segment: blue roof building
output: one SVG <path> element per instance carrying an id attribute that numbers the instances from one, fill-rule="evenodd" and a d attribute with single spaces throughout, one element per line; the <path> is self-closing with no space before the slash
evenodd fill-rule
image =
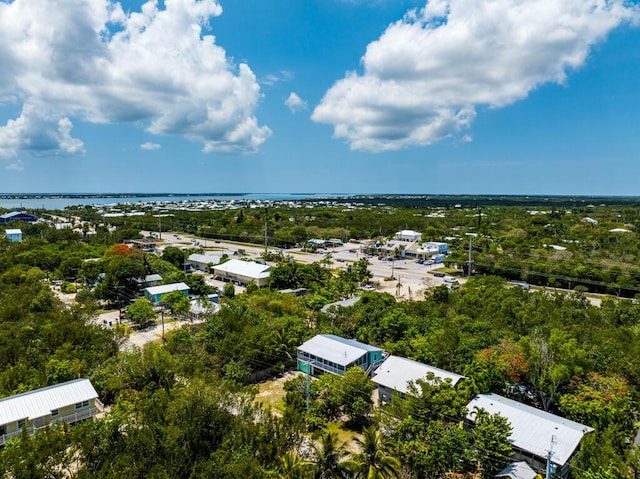
<path id="1" fill-rule="evenodd" d="M 25 212 L 13 211 L 12 212 L 0 215 L 0 223 L 5 223 L 13 221 L 17 221 L 34 222 L 39 219 L 35 216 Z"/>

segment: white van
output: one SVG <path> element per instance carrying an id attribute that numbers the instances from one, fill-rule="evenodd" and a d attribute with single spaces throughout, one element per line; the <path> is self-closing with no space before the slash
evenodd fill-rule
<path id="1" fill-rule="evenodd" d="M 455 277 L 449 276 L 445 276 L 443 280 L 445 283 L 454 284 L 452 283 L 457 283 L 457 279 Z"/>

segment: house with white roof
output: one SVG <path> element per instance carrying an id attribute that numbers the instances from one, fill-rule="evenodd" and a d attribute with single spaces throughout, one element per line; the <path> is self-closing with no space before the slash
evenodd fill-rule
<path id="1" fill-rule="evenodd" d="M 298 370 L 316 376 L 326 373 L 342 375 L 351 367 L 359 366 L 369 374 L 375 366 L 379 364 L 384 358 L 384 351 L 377 347 L 362 343 L 354 339 L 347 339 L 329 334 L 319 334 L 307 341 L 297 348 L 297 354 Z"/>
<path id="2" fill-rule="evenodd" d="M 5 237 L 8 241 L 15 242 L 22 242 L 23 236 L 21 229 L 7 229 L 5 232 Z"/>
<path id="3" fill-rule="evenodd" d="M 270 266 L 253 262 L 233 259 L 224 263 L 214 266 L 214 276 L 219 279 L 236 282 L 245 285 L 253 281 L 259 287 L 267 286 L 269 282 L 270 272 Z"/>
<path id="4" fill-rule="evenodd" d="M 378 393 L 380 401 L 392 402 L 394 396 L 399 394 L 402 395 L 410 393 L 410 384 L 419 380 L 434 382 L 436 378 L 444 382 L 448 382 L 452 386 L 456 386 L 464 377 L 464 376 L 408 359 L 396 356 L 390 355 L 384 361 L 375 371 L 372 377 L 372 381 L 378 385 Z"/>
<path id="5" fill-rule="evenodd" d="M 496 478 L 519 479 L 536 479 L 537 475 L 536 471 L 524 461 L 519 461 L 510 464 L 499 473 L 495 476 Z"/>
<path id="6" fill-rule="evenodd" d="M 157 286 L 161 285 L 163 278 L 160 274 L 150 274 L 142 278 L 138 278 L 136 281 L 140 289 Z"/>
<path id="7" fill-rule="evenodd" d="M 64 422 L 69 424 L 94 417 L 103 407 L 92 384 L 88 379 L 77 379 L 63 383 L 0 399 L 0 445 L 4 445 L 6 441 L 21 434 L 23 428 L 30 434 L 34 434 L 35 430 L 57 422 Z"/>
<path id="8" fill-rule="evenodd" d="M 545 470 L 546 462 L 548 451 L 552 450 L 551 459 L 552 467 L 555 471 L 554 477 L 563 478 L 569 476 L 570 462 L 578 451 L 580 443 L 584 435 L 595 430 L 591 427 L 566 419 L 496 394 L 489 393 L 476 396 L 467 406 L 468 413 L 466 417 L 469 421 L 474 422 L 478 410 L 482 409 L 491 415 L 498 414 L 507 419 L 511 425 L 512 431 L 509 439 L 516 452 L 515 459 L 526 462 L 536 470 Z"/>
<path id="9" fill-rule="evenodd" d="M 221 255 L 212 254 L 208 254 L 192 253 L 185 261 L 185 263 L 195 269 L 201 271 L 209 272 L 209 265 L 217 265 L 221 260 Z"/>
<path id="10" fill-rule="evenodd" d="M 180 283 L 175 283 L 145 288 L 144 291 L 144 296 L 150 301 L 155 304 L 162 302 L 162 297 L 166 294 L 175 291 L 179 291 L 183 293 L 185 297 L 188 297 L 190 287 L 183 282 L 178 282 Z"/>

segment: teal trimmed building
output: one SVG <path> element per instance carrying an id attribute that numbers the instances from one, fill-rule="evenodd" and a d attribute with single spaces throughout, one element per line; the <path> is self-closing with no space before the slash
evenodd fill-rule
<path id="1" fill-rule="evenodd" d="M 381 348 L 362 343 L 353 339 L 347 339 L 329 334 L 320 334 L 307 341 L 297 348 L 297 356 L 298 370 L 316 376 L 327 373 L 342 375 L 351 367 L 359 366 L 370 376 L 374 368 L 384 361 L 385 353 Z"/>
<path id="2" fill-rule="evenodd" d="M 181 282 L 180 283 L 176 283 L 145 288 L 144 291 L 144 295 L 151 303 L 157 304 L 161 302 L 164 295 L 171 292 L 176 291 L 180 291 L 187 298 L 189 294 L 189 287 L 185 283 Z"/>

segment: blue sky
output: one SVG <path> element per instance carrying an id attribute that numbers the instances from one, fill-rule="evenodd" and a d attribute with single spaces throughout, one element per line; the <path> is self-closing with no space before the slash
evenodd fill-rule
<path id="1" fill-rule="evenodd" d="M 638 4 L 617 0 L 429 0 L 178 0 L 159 2 L 92 0 L 58 3 L 51 0 L 0 0 L 0 192 L 321 192 L 378 193 L 595 194 L 637 195 L 640 176 L 640 33 Z"/>

